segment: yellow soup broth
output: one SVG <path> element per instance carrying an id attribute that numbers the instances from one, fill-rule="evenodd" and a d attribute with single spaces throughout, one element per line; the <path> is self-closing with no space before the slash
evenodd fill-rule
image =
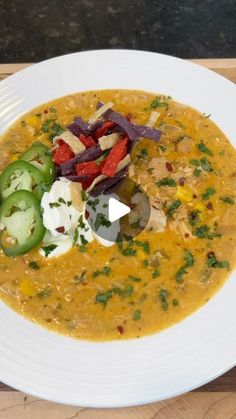
<path id="1" fill-rule="evenodd" d="M 52 146 L 49 137 L 57 134 L 58 126 L 66 127 L 77 115 L 87 120 L 95 112 L 97 101 L 114 102 L 114 109 L 131 119 L 133 123 L 146 124 L 152 112 L 159 112 L 155 127 L 163 132 L 159 143 L 146 139 L 141 139 L 132 151 L 132 160 L 129 170 L 129 176 L 143 187 L 152 201 L 157 200 L 166 218 L 164 231 L 144 231 L 136 239 L 149 245 L 132 244 L 133 254 L 123 252 L 116 244 L 107 248 L 95 241 L 86 246 L 86 250 L 74 247 L 67 253 L 57 258 L 48 259 L 40 255 L 37 248 L 25 255 L 13 258 L 7 257 L 1 250 L 0 257 L 0 293 L 2 300 L 29 319 L 52 330 L 75 338 L 101 341 L 116 339 L 137 338 L 159 331 L 180 321 L 207 302 L 223 284 L 235 264 L 236 224 L 235 188 L 236 184 L 236 152 L 220 129 L 205 115 L 168 97 L 158 96 L 141 91 L 108 90 L 80 93 L 65 97 L 39 107 L 18 120 L 1 138 L 1 157 L 0 170 L 13 161 L 36 140 Z M 37 262 L 39 269 L 34 269 L 30 262 Z"/>

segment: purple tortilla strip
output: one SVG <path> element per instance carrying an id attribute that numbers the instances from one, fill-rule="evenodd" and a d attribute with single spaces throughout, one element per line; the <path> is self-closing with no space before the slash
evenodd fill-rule
<path id="1" fill-rule="evenodd" d="M 89 130 L 89 126 L 86 122 L 85 123 L 81 117 L 76 117 L 78 118 L 75 118 L 74 122 L 68 126 L 68 128 L 74 135 L 78 136 L 82 133 L 84 133 L 88 131 Z"/>
<path id="2" fill-rule="evenodd" d="M 138 137 L 142 137 L 154 140 L 155 141 L 159 141 L 162 133 L 161 131 L 144 125 L 140 125 L 132 124 L 132 125 L 136 132 L 138 136 Z"/>
<path id="3" fill-rule="evenodd" d="M 122 129 L 127 135 L 131 141 L 135 141 L 137 137 L 137 135 L 136 131 L 131 123 L 123 116 L 120 113 L 113 111 L 111 108 L 104 113 L 103 117 L 107 120 L 114 122 L 120 127 L 122 128 Z"/>
<path id="4" fill-rule="evenodd" d="M 96 184 L 92 190 L 88 193 L 92 196 L 95 197 L 103 193 L 104 193 L 115 185 L 120 181 L 126 176 L 128 172 L 128 168 L 126 167 L 120 171 L 112 178 L 107 178 L 100 182 Z"/>

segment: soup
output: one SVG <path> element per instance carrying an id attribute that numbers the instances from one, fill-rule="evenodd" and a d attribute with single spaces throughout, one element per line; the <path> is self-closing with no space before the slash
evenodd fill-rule
<path id="1" fill-rule="evenodd" d="M 43 210 L 42 216 L 44 227 L 38 234 L 38 242 L 30 248 L 27 237 L 33 233 L 22 231 L 15 237 L 12 225 L 6 222 L 2 212 L 1 227 L 2 237 L 7 234 L 0 256 L 0 295 L 2 300 L 19 313 L 36 323 L 71 337 L 98 341 L 118 339 L 137 338 L 160 331 L 180 321 L 206 303 L 224 283 L 235 263 L 236 225 L 235 187 L 236 183 L 236 152 L 223 133 L 210 119 L 210 115 L 202 114 L 194 109 L 176 102 L 168 96 L 156 95 L 140 91 L 109 90 L 74 94 L 43 105 L 20 118 L 1 138 L 1 170 L 2 206 L 6 212 L 6 203 L 16 192 L 22 201 L 29 199 L 18 190 L 26 189 Z M 117 175 L 121 170 L 125 171 L 118 186 L 126 190 L 130 179 L 140 185 L 150 199 L 151 213 L 148 226 L 136 236 L 105 245 L 100 241 L 89 236 L 90 232 L 83 226 L 86 220 L 77 220 L 77 225 L 73 232 L 73 240 L 69 237 L 70 231 L 63 223 L 69 213 L 68 224 L 81 206 L 81 197 L 85 203 L 92 188 Z M 57 169 L 70 167 L 72 159 L 99 144 L 103 148 L 98 157 L 93 154 L 89 165 L 77 159 L 75 173 L 58 174 L 60 180 L 55 181 L 56 176 L 52 168 L 44 173 L 41 166 L 41 173 L 47 176 L 47 186 L 43 191 L 37 177 L 41 161 L 35 163 L 36 172 L 31 175 L 31 187 L 26 187 L 31 160 L 29 154 L 22 158 L 26 152 L 36 141 L 47 146 L 52 154 Z M 110 121 L 108 112 L 111 108 L 124 117 L 132 129 L 137 130 L 136 126 L 149 124 L 149 131 L 135 139 L 134 146 L 129 147 L 130 135 L 119 122 Z M 16 166 L 14 175 L 7 176 L 5 171 L 13 162 L 28 161 L 22 170 L 21 187 Z M 77 117 L 93 126 L 93 131 L 89 132 L 80 125 L 78 132 L 70 125 Z M 56 225 L 57 236 L 44 237 L 45 232 L 60 216 L 62 225 Z M 79 204 L 64 196 L 69 185 L 74 194 L 81 194 Z M 17 240 L 28 243 L 24 250 L 14 251 Z M 129 221 L 133 230 L 139 226 L 139 218 Z M 63 190 L 56 187 L 64 176 Z M 68 125 L 73 133 L 73 139 L 68 132 Z M 154 140 L 146 137 L 152 132 Z M 16 226 L 18 230 L 21 223 L 18 219 Z M 6 251 L 6 242 L 11 250 Z M 107 104 L 107 108 L 98 111 Z M 77 209 L 72 214 L 72 207 Z M 74 142 L 78 136 L 78 144 Z"/>

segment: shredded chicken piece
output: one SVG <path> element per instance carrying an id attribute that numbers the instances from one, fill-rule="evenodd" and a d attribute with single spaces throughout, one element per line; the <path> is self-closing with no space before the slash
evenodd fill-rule
<path id="1" fill-rule="evenodd" d="M 185 167 L 180 167 L 175 173 L 171 174 L 171 177 L 175 179 L 177 181 L 181 178 L 188 178 L 192 176 L 193 174 L 193 168 L 187 166 Z"/>
<path id="2" fill-rule="evenodd" d="M 186 136 L 185 138 L 184 136 L 182 140 L 178 142 L 177 147 L 178 152 L 183 153 L 187 153 L 191 151 L 193 146 L 193 142 L 191 138 Z"/>
<path id="3" fill-rule="evenodd" d="M 158 232 L 162 232 L 164 231 L 166 226 L 167 220 L 165 213 L 160 209 L 153 206 L 151 206 L 151 211 L 149 221 L 146 227 L 146 230 L 151 231 Z"/>
<path id="4" fill-rule="evenodd" d="M 194 238 L 194 237 L 188 227 L 185 221 L 181 221 L 175 220 L 170 223 L 170 229 L 174 231 L 178 234 L 181 234 L 185 241 L 187 241 Z"/>
<path id="5" fill-rule="evenodd" d="M 170 173 L 167 168 L 166 165 L 167 160 L 166 159 L 165 157 L 158 157 L 160 158 L 155 157 L 153 158 L 152 158 L 148 165 L 149 170 L 150 169 L 154 169 L 152 171 L 152 177 L 153 177 L 155 181 L 157 181 L 161 179 L 170 175 Z"/>

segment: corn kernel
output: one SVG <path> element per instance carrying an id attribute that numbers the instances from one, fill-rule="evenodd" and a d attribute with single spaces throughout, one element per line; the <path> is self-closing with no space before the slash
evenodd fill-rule
<path id="1" fill-rule="evenodd" d="M 27 124 L 34 127 L 35 128 L 39 127 L 40 122 L 40 118 L 36 117 L 38 116 L 33 115 L 29 115 L 28 118 L 27 116 L 25 120 L 26 124 Z"/>
<path id="2" fill-rule="evenodd" d="M 177 191 L 175 197 L 176 199 L 180 199 L 181 201 L 188 202 L 192 201 L 193 197 L 193 193 L 194 193 L 192 189 L 187 185 L 183 186 L 177 186 Z"/>
<path id="3" fill-rule="evenodd" d="M 25 278 L 22 280 L 21 280 L 19 289 L 24 296 L 31 297 L 37 294 L 37 289 L 35 285 L 33 283 L 31 279 Z"/>

